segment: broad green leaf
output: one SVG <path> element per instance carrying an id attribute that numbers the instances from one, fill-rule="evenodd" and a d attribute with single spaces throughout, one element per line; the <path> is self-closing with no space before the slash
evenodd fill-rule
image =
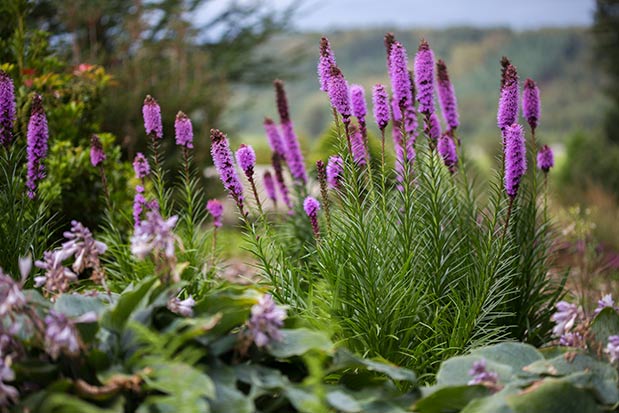
<path id="1" fill-rule="evenodd" d="M 508 406 L 516 413 L 599 413 L 601 410 L 596 403 L 593 395 L 585 390 L 578 388 L 566 381 L 554 379 L 547 379 L 537 383 L 526 389 L 518 394 L 507 396 L 506 399 Z"/>
<path id="2" fill-rule="evenodd" d="M 420 413 L 457 413 L 473 400 L 477 398 L 488 396 L 490 392 L 486 387 L 479 385 L 472 386 L 465 385 L 461 386 L 451 386 L 442 388 L 421 399 L 414 404 L 412 411 Z"/>
<path id="3" fill-rule="evenodd" d="M 75 318 L 90 312 L 94 312 L 99 317 L 105 310 L 108 305 L 107 302 L 107 298 L 100 296 L 88 296 L 77 294 L 62 294 L 57 300 L 54 305 L 54 309 L 59 312 L 64 314 L 69 317 Z"/>
<path id="4" fill-rule="evenodd" d="M 334 350 L 334 345 L 324 332 L 310 330 L 303 328 L 297 329 L 287 329 L 281 330 L 283 339 L 273 343 L 266 349 L 270 354 L 278 358 L 287 358 L 293 356 L 299 356 L 304 354 L 311 350 L 315 350 L 329 353 Z"/>
<path id="5" fill-rule="evenodd" d="M 447 385 L 466 385 L 471 379 L 469 372 L 475 362 L 483 358 L 476 355 L 461 356 L 453 357 L 442 363 L 436 377 L 437 386 L 441 387 Z M 488 371 L 496 372 L 499 376 L 499 383 L 505 383 L 511 381 L 515 372 L 511 366 L 497 362 L 492 360 L 486 359 L 486 366 Z"/>
<path id="6" fill-rule="evenodd" d="M 415 382 L 416 378 L 415 374 L 410 370 L 389 364 L 386 360 L 385 362 L 366 359 L 357 356 L 345 350 L 339 349 L 336 353 L 331 371 L 335 371 L 347 368 L 364 368 L 370 371 L 381 373 L 394 380 Z"/>
<path id="7" fill-rule="evenodd" d="M 325 410 L 323 405 L 317 395 L 300 386 L 290 385 L 284 391 L 284 393 L 292 405 L 298 410 L 303 413 L 312 413 L 321 412 Z"/>
<path id="8" fill-rule="evenodd" d="M 469 354 L 476 356 L 482 357 L 489 361 L 504 364 L 512 367 L 515 373 L 519 372 L 522 368 L 536 361 L 543 359 L 543 355 L 534 347 L 528 344 L 513 342 L 506 342 L 479 348 L 474 350 Z"/>
<path id="9" fill-rule="evenodd" d="M 361 412 L 362 408 L 360 404 L 352 397 L 346 393 L 340 390 L 330 391 L 326 396 L 327 402 L 334 408 L 340 411 L 348 413 L 352 413 Z"/>
<path id="10" fill-rule="evenodd" d="M 189 365 L 183 363 L 167 362 L 152 365 L 152 374 L 145 376 L 145 380 L 148 387 L 161 391 L 177 398 L 195 400 L 204 397 L 212 399 L 215 398 L 215 386 L 211 379 L 205 374 Z"/>
<path id="11" fill-rule="evenodd" d="M 594 319 L 591 325 L 590 331 L 593 333 L 593 338 L 601 347 L 605 347 L 608 341 L 608 337 L 611 335 L 619 335 L 619 314 L 613 308 L 607 307 L 602 310 Z"/>
<path id="12" fill-rule="evenodd" d="M 120 296 L 115 306 L 104 312 L 101 318 L 101 326 L 115 332 L 120 333 L 134 312 L 145 305 L 146 297 L 153 286 L 158 283 L 158 278 L 151 277 L 144 280 L 134 288 L 125 290 Z"/>

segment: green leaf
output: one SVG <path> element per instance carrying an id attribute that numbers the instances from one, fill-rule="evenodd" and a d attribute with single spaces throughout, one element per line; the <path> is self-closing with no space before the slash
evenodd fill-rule
<path id="1" fill-rule="evenodd" d="M 328 403 L 334 408 L 347 413 L 354 413 L 362 411 L 361 405 L 352 397 L 344 392 L 340 390 L 336 390 L 328 393 L 326 397 Z"/>
<path id="2" fill-rule="evenodd" d="M 597 314 L 592 323 L 590 330 L 593 334 L 593 338 L 597 343 L 603 347 L 605 347 L 608 341 L 608 337 L 611 335 L 619 335 L 619 314 L 613 308 L 607 307 Z"/>
<path id="3" fill-rule="evenodd" d="M 416 381 L 416 374 L 410 370 L 395 366 L 387 362 L 365 359 L 357 356 L 343 349 L 338 349 L 336 353 L 331 371 L 335 371 L 347 368 L 364 368 L 370 371 L 381 373 L 393 380 L 406 381 L 411 382 L 411 383 Z"/>
<path id="4" fill-rule="evenodd" d="M 317 395 L 310 391 L 308 391 L 300 386 L 290 385 L 285 390 L 285 395 L 294 407 L 301 412 L 306 413 L 312 413 L 324 411 L 323 405 Z"/>
<path id="5" fill-rule="evenodd" d="M 213 381 L 205 374 L 189 365 L 183 363 L 167 362 L 152 364 L 152 374 L 145 377 L 145 381 L 150 388 L 161 391 L 180 399 L 195 400 L 205 397 L 215 399 L 215 387 Z"/>
<path id="6" fill-rule="evenodd" d="M 486 387 L 479 385 L 472 386 L 464 385 L 462 386 L 455 386 L 445 387 L 440 389 L 421 399 L 414 405 L 412 410 L 419 413 L 445 413 L 458 412 L 464 408 L 468 403 L 477 398 L 484 397 L 491 393 Z"/>
<path id="7" fill-rule="evenodd" d="M 492 361 L 510 366 L 514 369 L 514 372 L 519 372 L 524 367 L 536 361 L 541 360 L 545 357 L 534 347 L 528 344 L 512 342 L 505 342 L 494 345 L 480 348 L 474 350 L 469 354 L 476 356 L 483 357 L 488 361 Z"/>
<path id="8" fill-rule="evenodd" d="M 100 296 L 88 296 L 77 294 L 62 294 L 57 300 L 54 305 L 54 310 L 64 314 L 69 317 L 75 318 L 90 312 L 94 312 L 99 317 L 105 310 L 107 306 L 107 300 Z"/>
<path id="9" fill-rule="evenodd" d="M 154 285 L 158 282 L 158 278 L 153 276 L 144 280 L 134 288 L 128 287 L 120 296 L 115 306 L 111 309 L 104 312 L 101 319 L 101 326 L 117 333 L 120 333 L 135 310 L 141 307 L 145 306 L 146 296 Z"/>
<path id="10" fill-rule="evenodd" d="M 483 358 L 475 354 L 474 355 L 460 356 L 451 358 L 442 363 L 436 378 L 437 386 L 454 385 L 466 385 L 471 379 L 469 372 L 475 362 Z M 512 367 L 492 360 L 486 359 L 486 366 L 488 371 L 496 372 L 499 376 L 499 383 L 505 383 L 511 381 L 514 374 L 516 373 Z"/>
<path id="11" fill-rule="evenodd" d="M 305 328 L 287 329 L 281 330 L 283 339 L 273 343 L 266 349 L 272 356 L 279 358 L 287 358 L 293 356 L 299 356 L 313 350 L 330 353 L 334 350 L 334 346 L 326 334 L 322 332 L 310 330 Z"/>
<path id="12" fill-rule="evenodd" d="M 566 381 L 551 379 L 547 379 L 533 385 L 529 388 L 515 395 L 506 396 L 507 405 L 512 409 L 514 413 L 555 413 L 559 412 L 564 413 L 599 413 L 601 410 L 596 403 L 594 398 L 589 392 L 578 388 Z"/>
<path id="13" fill-rule="evenodd" d="M 601 403 L 611 405 L 619 402 L 619 376 L 616 369 L 607 363 L 601 362 L 585 354 L 577 354 L 573 357 L 559 356 L 549 360 L 544 360 L 536 362 L 526 367 L 526 370 L 532 373 L 557 377 L 563 377 L 563 381 L 568 381 L 574 385 L 581 388 L 592 390 Z"/>

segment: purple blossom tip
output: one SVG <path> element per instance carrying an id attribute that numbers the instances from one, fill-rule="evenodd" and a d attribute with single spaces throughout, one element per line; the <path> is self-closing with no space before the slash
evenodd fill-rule
<path id="1" fill-rule="evenodd" d="M 133 167 L 137 178 L 142 179 L 150 174 L 150 167 L 147 159 L 142 153 L 138 152 L 135 157 L 133 163 Z"/>
<path id="2" fill-rule="evenodd" d="M 275 89 L 276 95 L 276 102 L 278 111 L 280 118 L 280 123 L 290 122 L 290 118 L 287 98 L 286 93 L 284 87 L 284 83 L 281 79 L 276 79 L 273 83 Z"/>
<path id="3" fill-rule="evenodd" d="M 320 43 L 320 53 L 318 65 L 317 69 L 319 78 L 320 86 L 320 90 L 326 92 L 328 91 L 328 84 L 330 76 L 331 67 L 336 66 L 336 60 L 333 52 L 330 46 L 329 40 L 325 37 L 322 37 Z"/>
<path id="4" fill-rule="evenodd" d="M 396 39 L 394 33 L 390 32 L 387 32 L 384 37 L 384 44 L 386 52 L 387 60 L 389 63 L 391 51 L 394 43 L 396 43 Z"/>
<path id="5" fill-rule="evenodd" d="M 151 135 L 153 138 L 160 139 L 163 137 L 163 132 L 161 115 L 161 111 L 160 107 L 155 99 L 151 96 L 147 95 L 144 101 L 142 109 L 144 124 L 147 135 Z"/>
<path id="6" fill-rule="evenodd" d="M 522 126 L 518 124 L 513 124 L 505 129 L 504 135 L 505 139 L 505 172 L 504 177 L 505 191 L 510 198 L 516 197 L 521 180 L 526 171 L 526 150 L 524 134 Z"/>
<path id="7" fill-rule="evenodd" d="M 290 173 L 296 182 L 304 185 L 307 181 L 307 173 L 305 167 L 304 160 L 299 141 L 295 132 L 291 120 L 281 125 L 283 133 L 284 142 L 287 149 L 285 158 L 289 167 Z"/>
<path id="8" fill-rule="evenodd" d="M 244 214 L 243 201 L 243 189 L 240 181 L 236 173 L 234 166 L 232 154 L 227 137 L 219 129 L 211 129 L 211 153 L 214 164 L 219 174 L 224 187 L 235 201 L 241 213 Z"/>
<path id="9" fill-rule="evenodd" d="M 452 174 L 455 172 L 458 160 L 458 158 L 455 144 L 452 138 L 449 133 L 444 133 L 438 141 L 437 146 L 437 150 L 442 158 L 444 163 Z"/>
<path id="10" fill-rule="evenodd" d="M 407 51 L 401 43 L 395 42 L 391 47 L 389 61 L 389 76 L 391 81 L 393 97 L 400 108 L 405 107 L 412 103 L 411 84 L 408 68 L 408 60 Z"/>
<path id="11" fill-rule="evenodd" d="M 510 61 L 506 56 L 502 56 L 501 61 L 500 59 L 501 71 L 501 79 L 500 86 L 501 90 L 504 86 L 506 81 L 506 72 L 508 67 L 512 65 Z"/>
<path id="12" fill-rule="evenodd" d="M 360 120 L 365 118 L 367 112 L 365 98 L 365 91 L 363 87 L 354 83 L 350 88 L 351 101 L 352 109 L 352 114 Z"/>
<path id="13" fill-rule="evenodd" d="M 554 166 L 554 155 L 552 149 L 548 145 L 544 145 L 539 149 L 537 156 L 537 165 L 539 169 L 546 173 Z"/>
<path id="14" fill-rule="evenodd" d="M 98 167 L 106 158 L 105 152 L 104 152 L 102 144 L 99 138 L 96 134 L 93 134 L 91 138 L 91 144 L 90 157 L 91 163 L 94 167 Z"/>
<path id="15" fill-rule="evenodd" d="M 389 122 L 390 115 L 389 104 L 389 100 L 388 95 L 385 88 L 382 84 L 376 84 L 373 88 L 373 93 L 372 97 L 373 101 L 373 111 L 375 120 L 378 127 L 381 131 L 385 129 Z"/>
<path id="16" fill-rule="evenodd" d="M 419 112 L 426 114 L 430 114 L 434 112 L 434 55 L 428 44 L 425 40 L 422 40 L 415 57 L 414 66 L 415 79 L 417 94 L 417 99 L 419 103 Z"/>
<path id="17" fill-rule="evenodd" d="M 459 125 L 459 115 L 457 109 L 457 102 L 453 85 L 450 80 L 446 65 L 445 65 L 444 61 L 439 59 L 436 65 L 437 71 L 437 89 L 440 107 L 446 124 L 448 125 L 449 129 L 456 129 Z"/>
<path id="18" fill-rule="evenodd" d="M 8 74 L 0 69 L 0 144 L 6 146 L 10 145 L 13 141 L 13 129 L 16 118 L 16 108 L 14 88 L 14 83 Z"/>
<path id="19" fill-rule="evenodd" d="M 511 63 L 505 70 L 504 83 L 500 96 L 497 115 L 497 125 L 502 130 L 517 122 L 519 107 L 519 94 L 518 77 L 516 69 Z"/>
<path id="20" fill-rule="evenodd" d="M 28 191 L 28 195 L 31 199 L 35 199 L 38 182 L 45 177 L 45 168 L 43 162 L 47 155 L 48 149 L 48 140 L 49 136 L 47 120 L 42 103 L 42 97 L 36 93 L 33 98 L 31 108 L 31 114 L 28 125 L 27 134 L 27 179 L 26 186 Z"/>
<path id="21" fill-rule="evenodd" d="M 338 156 L 331 156 L 328 161 L 326 169 L 326 173 L 327 181 L 330 187 L 334 189 L 339 189 L 341 185 L 341 181 L 343 172 L 343 159 Z"/>
<path id="22" fill-rule="evenodd" d="M 222 226 L 223 222 L 222 223 L 223 213 L 223 205 L 218 199 L 212 199 L 207 201 L 206 207 L 209 213 L 213 218 L 213 223 L 214 227 L 218 228 Z"/>
<path id="23" fill-rule="evenodd" d="M 328 93 L 332 107 L 333 107 L 343 116 L 345 123 L 348 117 L 350 117 L 351 113 L 350 98 L 348 85 L 341 71 L 337 66 L 332 66 L 328 86 Z"/>
<path id="24" fill-rule="evenodd" d="M 269 171 L 265 171 L 263 175 L 263 181 L 264 187 L 268 197 L 275 205 L 277 201 L 277 195 L 275 186 L 275 182 L 272 175 Z"/>
<path id="25" fill-rule="evenodd" d="M 239 148 L 236 153 L 236 159 L 239 166 L 244 172 L 248 178 L 252 178 L 256 161 L 256 156 L 254 151 L 252 147 L 248 145 L 241 144 Z"/>
<path id="26" fill-rule="evenodd" d="M 315 237 L 318 238 L 320 233 L 318 222 L 318 218 L 317 214 L 320 209 L 320 202 L 313 197 L 309 196 L 304 199 L 303 207 L 305 212 L 309 218 Z"/>
<path id="27" fill-rule="evenodd" d="M 193 148 L 193 130 L 192 123 L 188 116 L 184 112 L 179 111 L 176 116 L 174 127 L 175 127 L 175 136 L 176 144 L 183 147 L 188 148 Z"/>
<path id="28" fill-rule="evenodd" d="M 271 148 L 272 152 L 280 156 L 280 157 L 284 157 L 286 153 L 286 150 L 280 133 L 277 126 L 271 118 L 265 117 L 264 122 L 264 126 L 268 141 Z"/>
<path id="29" fill-rule="evenodd" d="M 528 123 L 532 129 L 535 129 L 538 125 L 541 110 L 540 93 L 539 89 L 535 82 L 531 79 L 527 78 L 524 84 L 522 100 L 523 114 Z"/>

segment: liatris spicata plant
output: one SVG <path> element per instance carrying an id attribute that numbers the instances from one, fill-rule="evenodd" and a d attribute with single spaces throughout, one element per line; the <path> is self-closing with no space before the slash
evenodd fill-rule
<path id="1" fill-rule="evenodd" d="M 289 191 L 284 178 L 282 165 L 281 163 L 282 159 L 279 155 L 274 153 L 272 156 L 272 163 L 278 188 L 284 202 L 291 215 L 293 212 L 293 207 L 292 202 Z"/>
<path id="2" fill-rule="evenodd" d="M 339 156 L 331 156 L 328 161 L 326 169 L 326 173 L 327 181 L 330 187 L 334 189 L 340 189 L 343 171 L 343 159 Z"/>
<path id="3" fill-rule="evenodd" d="M 414 162 L 416 157 L 416 153 L 414 147 L 415 139 L 415 135 L 407 136 L 403 132 L 401 127 L 402 119 L 402 113 L 395 99 L 392 99 L 391 106 L 391 110 L 393 123 L 392 134 L 396 156 L 396 162 L 395 166 L 396 174 L 396 179 L 399 184 L 397 187 L 399 191 L 403 191 L 405 187 L 401 184 L 405 181 L 405 177 L 407 166 L 410 168 Z M 409 169 L 409 176 L 412 172 Z"/>
<path id="4" fill-rule="evenodd" d="M 320 204 L 314 197 L 309 196 L 305 198 L 303 205 L 304 210 L 310 221 L 314 235 L 317 239 L 320 237 L 320 233 L 318 221 L 318 212 L 320 209 Z"/>
<path id="5" fill-rule="evenodd" d="M 305 167 L 304 160 L 298 139 L 294 131 L 293 125 L 290 118 L 288 104 L 283 81 L 279 80 L 275 80 L 274 85 L 276 93 L 276 100 L 286 149 L 286 154 L 285 158 L 293 178 L 298 184 L 303 185 L 307 184 L 307 173 Z"/>
<path id="6" fill-rule="evenodd" d="M 505 190 L 507 194 L 512 200 L 516 197 L 521 180 L 526 171 L 526 150 L 524 134 L 522 126 L 518 124 L 514 124 L 505 128 L 505 173 L 504 178 Z"/>
<path id="7" fill-rule="evenodd" d="M 330 232 L 331 227 L 330 204 L 328 195 L 327 182 L 327 175 L 326 166 L 322 160 L 319 160 L 316 162 L 317 176 L 321 192 L 321 196 L 323 203 L 325 212 L 325 216 L 327 223 L 327 227 Z"/>
<path id="8" fill-rule="evenodd" d="M 359 128 L 364 140 L 365 140 L 367 136 L 366 121 L 365 116 L 366 118 L 367 111 L 365 99 L 365 92 L 362 86 L 354 84 L 350 86 L 350 89 L 352 113 L 357 119 L 359 123 Z"/>
<path id="9" fill-rule="evenodd" d="M 548 173 L 550 169 L 554 166 L 554 157 L 552 149 L 547 145 L 542 146 L 537 155 L 537 167 L 545 173 Z"/>
<path id="10" fill-rule="evenodd" d="M 106 156 L 101 142 L 99 138 L 96 134 L 92 134 L 91 141 L 90 157 L 91 163 L 94 167 L 98 169 L 103 188 L 105 198 L 108 210 L 112 211 L 111 210 L 111 202 L 107 180 L 104 168 L 102 163 L 106 160 Z"/>
<path id="11" fill-rule="evenodd" d="M 151 95 L 147 95 L 143 103 L 142 111 L 144 124 L 146 133 L 148 135 L 153 139 L 157 139 L 158 140 L 163 138 L 163 129 L 162 124 L 161 111 L 160 107 L 155 99 Z"/>
<path id="12" fill-rule="evenodd" d="M 133 203 L 133 210 L 134 228 L 138 226 L 141 220 L 141 216 L 147 201 L 144 195 L 144 187 L 140 185 L 137 185 Z"/>
<path id="13" fill-rule="evenodd" d="M 13 142 L 13 128 L 16 117 L 16 107 L 13 81 L 7 73 L 1 70 L 0 71 L 0 144 L 7 147 Z"/>
<path id="14" fill-rule="evenodd" d="M 501 61 L 500 59 L 501 70 L 500 89 L 502 90 L 505 85 L 506 81 L 506 75 L 508 67 L 512 65 L 510 61 L 506 56 L 502 56 Z"/>
<path id="15" fill-rule="evenodd" d="M 451 82 L 445 62 L 439 59 L 436 65 L 437 73 L 437 90 L 438 98 L 444 120 L 450 130 L 455 130 L 459 125 L 459 116 L 457 108 L 457 101 L 453 85 Z"/>
<path id="16" fill-rule="evenodd" d="M 213 218 L 213 226 L 216 228 L 220 228 L 223 223 L 222 218 L 223 220 L 223 205 L 218 199 L 212 199 L 207 202 L 206 207 L 209 213 Z"/>
<path id="17" fill-rule="evenodd" d="M 501 90 L 497 115 L 497 122 L 498 126 L 503 132 L 513 124 L 517 122 L 519 107 L 519 94 L 518 77 L 516 69 L 513 65 L 509 64 L 505 69 L 504 82 L 503 88 Z"/>
<path id="18" fill-rule="evenodd" d="M 468 384 L 469 385 L 487 384 L 493 386 L 497 384 L 499 378 L 497 372 L 492 372 L 487 370 L 487 365 L 486 360 L 483 358 L 474 362 L 472 367 L 467 374 L 472 377 Z"/>
<path id="19" fill-rule="evenodd" d="M 45 318 L 45 349 L 52 359 L 57 359 L 62 354 L 70 356 L 74 356 L 79 353 L 81 345 L 78 332 L 74 324 L 66 315 L 56 311 L 51 310 Z"/>
<path id="20" fill-rule="evenodd" d="M 232 153 L 230 149 L 227 137 L 222 132 L 217 129 L 211 129 L 210 133 L 211 137 L 211 153 L 213 161 L 224 187 L 235 202 L 242 216 L 245 216 L 244 205 L 243 189 L 234 167 Z"/>
<path id="21" fill-rule="evenodd" d="M 286 154 L 286 150 L 280 134 L 278 130 L 276 125 L 271 118 L 265 117 L 264 122 L 264 128 L 267 136 L 268 142 L 270 146 L 273 153 L 276 154 L 282 158 L 284 158 Z"/>
<path id="22" fill-rule="evenodd" d="M 537 128 L 540 117 L 541 109 L 540 94 L 539 89 L 535 82 L 531 79 L 527 78 L 524 83 L 522 99 L 523 114 L 534 134 L 535 129 Z"/>
<path id="23" fill-rule="evenodd" d="M 450 134 L 446 132 L 442 135 L 438 141 L 437 146 L 437 150 L 443 161 L 446 166 L 452 174 L 455 173 L 457 165 L 458 159 L 456 148 L 456 146 Z"/>
<path id="24" fill-rule="evenodd" d="M 254 176 L 254 171 L 256 160 L 256 156 L 254 151 L 252 147 L 248 145 L 242 144 L 236 153 L 236 159 L 239 166 L 243 171 L 249 182 L 253 192 L 255 199 L 256 203 L 261 214 L 262 214 L 262 208 L 255 183 Z"/>
<path id="25" fill-rule="evenodd" d="M 274 206 L 277 206 L 277 195 L 275 186 L 275 182 L 272 175 L 269 171 L 265 171 L 263 175 L 263 182 L 265 190 L 269 199 L 273 202 Z"/>
<path id="26" fill-rule="evenodd" d="M 419 112 L 425 115 L 431 115 L 434 111 L 434 55 L 426 40 L 422 40 L 419 46 L 414 63 L 415 81 L 417 93 L 417 100 L 419 103 Z"/>
<path id="27" fill-rule="evenodd" d="M 404 109 L 403 115 L 404 129 L 413 145 L 414 145 L 418 133 L 417 130 L 418 125 L 417 116 L 417 111 L 415 107 L 415 98 L 416 94 L 414 82 L 413 75 L 412 71 L 408 71 L 411 88 L 411 99 Z"/>
<path id="28" fill-rule="evenodd" d="M 318 65 L 317 69 L 320 85 L 320 90 L 326 92 L 328 91 L 328 85 L 331 71 L 331 67 L 336 66 L 336 60 L 333 52 L 330 46 L 329 40 L 325 37 L 322 37 L 320 43 L 320 52 Z"/>
<path id="29" fill-rule="evenodd" d="M 367 151 L 363 137 L 361 131 L 352 125 L 350 134 L 351 136 L 351 145 L 353 160 L 357 165 L 362 166 L 366 166 L 366 160 L 368 156 Z"/>
<path id="30" fill-rule="evenodd" d="M 284 309 L 276 305 L 270 294 L 265 294 L 259 300 L 251 309 L 251 315 L 247 325 L 249 335 L 257 347 L 264 347 L 275 341 L 281 341 L 283 337 L 280 330 L 283 326 L 286 317 L 286 313 Z"/>
<path id="31" fill-rule="evenodd" d="M 384 44 L 386 52 L 387 62 L 388 68 L 389 66 L 391 50 L 393 46 L 393 45 L 396 41 L 394 34 L 394 33 L 391 32 L 387 32 L 384 37 Z"/>
<path id="32" fill-rule="evenodd" d="M 391 45 L 389 57 L 389 76 L 391 81 L 393 98 L 400 109 L 403 110 L 412 103 L 411 85 L 408 68 L 408 59 L 406 50 L 401 43 L 396 42 Z"/>
<path id="33" fill-rule="evenodd" d="M 36 197 L 36 191 L 39 181 L 45 177 L 45 168 L 43 162 L 47 155 L 48 149 L 48 128 L 47 119 L 43 108 L 41 95 L 35 94 L 32 100 L 31 113 L 28 125 L 27 134 L 27 180 L 26 184 L 28 196 L 31 200 Z"/>
<path id="34" fill-rule="evenodd" d="M 348 84 L 341 71 L 337 66 L 332 66 L 328 86 L 328 94 L 332 107 L 342 116 L 342 120 L 347 131 L 348 126 L 350 122 L 351 110 L 350 94 Z"/>
<path id="35" fill-rule="evenodd" d="M 385 129 L 389 123 L 390 114 L 389 105 L 389 98 L 386 90 L 384 85 L 380 84 L 376 84 L 373 88 L 372 101 L 373 99 L 373 112 L 376 124 L 383 134 Z"/>
<path id="36" fill-rule="evenodd" d="M 181 111 L 179 111 L 176 116 L 174 125 L 175 129 L 175 138 L 176 144 L 185 148 L 193 149 L 193 129 L 191 121 L 187 115 Z"/>
<path id="37" fill-rule="evenodd" d="M 619 335 L 612 335 L 608 337 L 608 343 L 604 351 L 609 356 L 609 360 L 612 364 L 619 360 Z"/>
<path id="38" fill-rule="evenodd" d="M 436 141 L 441 137 L 441 129 L 440 122 L 436 113 L 432 113 L 430 116 L 426 125 L 427 131 L 427 135 L 431 140 Z"/>
<path id="39" fill-rule="evenodd" d="M 135 157 L 133 163 L 133 168 L 135 172 L 137 178 L 143 181 L 145 177 L 150 174 L 150 167 L 147 159 L 142 153 L 138 152 Z"/>

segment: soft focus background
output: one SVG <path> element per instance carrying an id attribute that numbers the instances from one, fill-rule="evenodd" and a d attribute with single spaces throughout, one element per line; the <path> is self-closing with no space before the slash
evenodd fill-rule
<path id="1" fill-rule="evenodd" d="M 276 116 L 271 81 L 277 77 L 286 81 L 292 115 L 309 160 L 325 155 L 321 139 L 331 122 L 327 97 L 317 89 L 316 66 L 320 36 L 328 35 L 345 78 L 368 88 L 387 79 L 383 35 L 392 30 L 412 56 L 421 37 L 427 39 L 438 57 L 446 60 L 458 97 L 462 124 L 459 137 L 484 174 L 494 164 L 500 143 L 496 120 L 501 55 L 508 56 L 518 69 L 521 81 L 531 76 L 541 88 L 542 106 L 539 140 L 554 147 L 558 159 L 550 181 L 553 209 L 565 242 L 556 248 L 567 264 L 586 273 L 603 274 L 603 282 L 614 282 L 619 264 L 619 207 L 619 128 L 615 125 L 619 117 L 619 0 L 521 0 L 517 2 L 489 0 L 381 0 L 273 0 L 269 1 L 197 0 L 0 0 L 0 65 L 14 77 L 21 96 L 36 90 L 45 93 L 52 137 L 48 191 L 59 195 L 58 213 L 90 223 L 102 210 L 95 190 L 89 199 L 72 199 L 96 182 L 96 175 L 88 171 L 86 151 L 91 133 L 103 133 L 105 145 L 120 144 L 119 160 L 129 160 L 146 146 L 140 110 L 145 94 L 155 95 L 163 108 L 165 136 L 172 137 L 174 116 L 179 109 L 191 116 L 196 133 L 196 159 L 206 169 L 210 163 L 208 131 L 212 126 L 227 131 L 235 145 L 247 141 L 257 149 L 259 162 L 269 157 L 262 127 L 263 116 Z M 128 168 L 119 165 L 112 182 L 122 187 Z M 215 193 L 220 186 L 205 179 L 207 190 Z M 75 202 L 85 205 L 80 211 L 85 217 L 75 217 Z"/>

